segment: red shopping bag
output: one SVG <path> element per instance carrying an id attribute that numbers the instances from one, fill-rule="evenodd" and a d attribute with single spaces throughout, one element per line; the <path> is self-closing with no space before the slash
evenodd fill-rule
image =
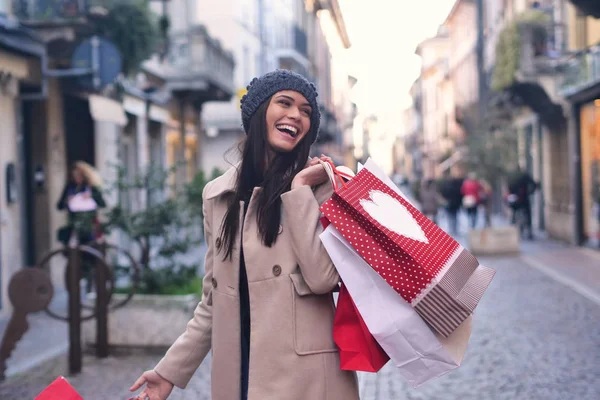
<path id="1" fill-rule="evenodd" d="M 340 366 L 342 370 L 346 370 L 370 372 L 377 372 L 389 361 L 389 357 L 369 331 L 353 301 L 343 282 L 340 288 L 336 311 L 334 319 L 333 334 L 334 340 L 339 349 L 340 359 Z M 320 220 L 323 227 L 326 228 L 330 223 L 324 216 Z"/>
<path id="2" fill-rule="evenodd" d="M 84 400 L 77 392 L 68 382 L 63 376 L 59 377 L 53 382 L 36 397 L 35 400 Z"/>
<path id="3" fill-rule="evenodd" d="M 370 160 L 357 175 L 342 187 L 336 189 L 332 198 L 323 204 L 321 209 L 325 216 L 370 266 L 375 270 L 442 336 L 447 337 L 473 312 L 494 274 L 493 270 L 479 265 L 478 260 L 452 238 L 421 213 L 402 196 L 379 178 L 382 174 Z"/>
<path id="4" fill-rule="evenodd" d="M 389 357 L 371 334 L 359 313 L 345 286 L 341 284 L 334 321 L 333 334 L 334 340 L 339 349 L 341 370 L 346 370 L 372 372 L 377 372 L 389 361 Z"/>

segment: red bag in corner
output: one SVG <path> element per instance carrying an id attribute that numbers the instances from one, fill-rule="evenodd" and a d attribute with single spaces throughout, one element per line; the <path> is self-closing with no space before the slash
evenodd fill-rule
<path id="1" fill-rule="evenodd" d="M 60 376 L 38 395 L 34 400 L 85 400 L 77 392 L 68 382 L 64 377 Z"/>
<path id="2" fill-rule="evenodd" d="M 334 340 L 339 349 L 341 370 L 346 370 L 372 372 L 377 372 L 389 361 L 389 357 L 371 334 L 359 313 L 345 286 L 341 284 L 340 291 L 334 320 L 333 333 Z"/>
<path id="3" fill-rule="evenodd" d="M 340 360 L 340 369 L 345 370 L 371 372 L 377 372 L 389 361 L 389 357 L 369 331 L 344 284 L 342 283 L 339 291 L 339 295 L 334 319 L 333 332 L 334 341 L 339 348 Z M 319 220 L 326 229 L 330 222 L 327 218 L 323 217 Z"/>

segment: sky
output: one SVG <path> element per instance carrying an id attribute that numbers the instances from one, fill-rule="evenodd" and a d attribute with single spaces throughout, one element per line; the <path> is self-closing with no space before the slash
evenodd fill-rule
<path id="1" fill-rule="evenodd" d="M 355 87 L 354 100 L 357 104 L 361 113 L 378 115 L 382 119 L 400 115 L 403 110 L 410 106 L 410 98 L 408 94 L 410 87 L 419 74 L 420 68 L 420 61 L 414 50 L 420 42 L 435 35 L 440 24 L 443 23 L 455 0 L 339 0 L 352 48 L 347 50 L 348 72 L 359 79 Z"/>

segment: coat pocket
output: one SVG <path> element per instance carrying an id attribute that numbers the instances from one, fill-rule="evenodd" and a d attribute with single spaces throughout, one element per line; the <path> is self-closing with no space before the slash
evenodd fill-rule
<path id="1" fill-rule="evenodd" d="M 300 273 L 290 274 L 293 295 L 292 293 L 293 324 L 294 344 L 295 350 L 298 355 L 306 355 L 322 353 L 337 352 L 338 350 L 333 339 L 333 323 L 335 311 L 332 294 L 331 293 L 319 295 L 312 292 Z"/>

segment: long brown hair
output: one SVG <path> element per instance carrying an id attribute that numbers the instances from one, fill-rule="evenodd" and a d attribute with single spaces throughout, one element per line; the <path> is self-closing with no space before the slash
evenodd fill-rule
<path id="1" fill-rule="evenodd" d="M 267 155 L 270 150 L 267 135 L 266 113 L 271 100 L 269 97 L 259 108 L 250 121 L 247 137 L 241 146 L 242 159 L 238 170 L 234 193 L 229 199 L 227 212 L 220 228 L 221 247 L 217 248 L 219 252 L 223 251 L 223 260 L 231 259 L 239 226 L 240 201 L 248 202 L 255 186 L 263 188 L 257 196 L 257 222 L 259 235 L 264 245 L 270 247 L 276 242 L 281 218 L 281 195 L 290 190 L 293 178 L 304 168 L 310 152 L 311 138 L 315 137 L 314 127 L 310 126 L 310 130 L 291 152 L 275 152 L 267 164 Z"/>

